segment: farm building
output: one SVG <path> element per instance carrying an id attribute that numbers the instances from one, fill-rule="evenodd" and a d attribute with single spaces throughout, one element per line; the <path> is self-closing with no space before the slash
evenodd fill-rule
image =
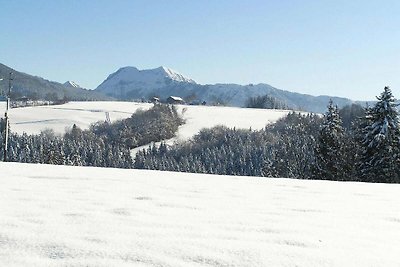
<path id="1" fill-rule="evenodd" d="M 172 104 L 184 104 L 185 102 L 181 97 L 171 96 L 167 98 L 167 103 Z"/>

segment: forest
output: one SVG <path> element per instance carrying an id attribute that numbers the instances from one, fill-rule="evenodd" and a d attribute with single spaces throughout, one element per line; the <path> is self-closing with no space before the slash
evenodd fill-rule
<path id="1" fill-rule="evenodd" d="M 159 141 L 173 137 L 181 124 L 183 124 L 183 120 L 178 114 L 174 106 L 162 105 L 155 105 L 151 109 L 144 111 L 140 109 L 129 118 L 112 123 L 102 122 L 95 123 L 87 130 L 83 130 L 75 125 L 62 136 L 56 135 L 52 130 L 46 130 L 37 135 L 19 134 L 11 132 L 8 145 L 8 161 L 31 163 L 37 163 L 65 165 L 107 167 L 126 168 L 132 168 L 132 159 L 130 153 L 130 149 L 134 147 L 143 145 L 155 141 Z M 0 158 L 4 157 L 3 153 L 4 121 L 1 120 L 1 130 L 2 134 L 0 140 L 1 145 Z"/>
<path id="2" fill-rule="evenodd" d="M 139 151 L 132 160 L 130 149 L 147 144 L 172 138 L 184 121 L 173 105 L 156 104 L 151 110 L 135 112 L 130 118 L 112 123 L 102 122 L 95 123 L 87 130 L 80 129 L 75 125 L 61 137 L 50 131 L 43 131 L 40 135 L 16 134 L 10 131 L 9 154 L 9 161 L 33 163 L 61 164 L 68 165 L 147 169 L 184 172 L 269 177 L 279 177 L 303 179 L 395 183 L 400 183 L 400 141 L 399 116 L 395 99 L 389 87 L 385 87 L 374 105 L 363 107 L 355 104 L 339 109 L 331 100 L 328 104 L 326 113 L 322 115 L 307 113 L 291 112 L 285 117 L 259 131 L 230 128 L 222 126 L 202 130 L 190 140 L 169 146 L 163 143 Z M 3 144 L 4 122 L 1 121 L 1 144 Z M 268 98 L 263 97 L 254 102 L 265 102 Z M 0 157 L 4 156 L 1 148 Z"/>
<path id="3" fill-rule="evenodd" d="M 135 168 L 231 175 L 239 175 L 326 180 L 400 183 L 400 143 L 399 118 L 394 97 L 389 87 L 385 87 L 374 106 L 364 108 L 355 104 L 339 109 L 332 101 L 328 104 L 327 111 L 322 117 L 314 114 L 303 114 L 292 112 L 284 118 L 260 131 L 230 129 L 223 127 L 203 130 L 191 140 L 169 147 L 164 144 L 158 147 L 154 146 L 137 153 L 134 163 Z"/>

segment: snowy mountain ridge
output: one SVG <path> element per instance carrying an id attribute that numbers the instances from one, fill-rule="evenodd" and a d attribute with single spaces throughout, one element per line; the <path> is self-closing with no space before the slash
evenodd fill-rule
<path id="1" fill-rule="evenodd" d="M 171 69 L 162 66 L 154 69 L 150 69 L 140 70 L 136 67 L 129 66 L 121 68 L 114 73 L 108 76 L 108 77 L 103 83 L 98 86 L 96 90 L 98 90 L 112 96 L 126 95 L 135 90 L 143 91 L 143 95 L 148 89 L 157 89 L 165 87 L 173 83 L 179 83 L 196 84 L 195 81 Z"/>
<path id="2" fill-rule="evenodd" d="M 249 99 L 253 97 L 268 95 L 277 99 L 285 103 L 291 108 L 313 112 L 324 112 L 329 101 L 331 99 L 340 107 L 353 103 L 350 99 L 330 96 L 315 96 L 281 90 L 265 83 L 244 85 L 234 84 L 208 84 L 204 85 L 196 83 L 195 81 L 177 72 L 165 67 L 159 67 L 154 69 L 140 70 L 135 67 L 123 67 L 108 76 L 108 78 L 97 87 L 96 90 L 109 96 L 122 100 L 129 100 L 148 99 L 155 96 L 165 99 L 170 96 L 178 96 L 190 103 L 191 101 L 200 102 L 206 101 L 208 104 L 244 107 Z"/>
<path id="3" fill-rule="evenodd" d="M 193 79 L 188 78 L 181 74 L 169 68 L 167 68 L 162 66 L 158 68 L 155 70 L 159 70 L 161 73 L 165 73 L 167 77 L 175 81 L 181 82 L 196 83 Z"/>

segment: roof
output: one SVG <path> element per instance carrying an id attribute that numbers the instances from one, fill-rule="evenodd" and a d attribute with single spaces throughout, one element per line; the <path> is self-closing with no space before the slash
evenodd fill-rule
<path id="1" fill-rule="evenodd" d="M 168 97 L 172 99 L 175 101 L 185 101 L 180 97 L 172 96 Z"/>

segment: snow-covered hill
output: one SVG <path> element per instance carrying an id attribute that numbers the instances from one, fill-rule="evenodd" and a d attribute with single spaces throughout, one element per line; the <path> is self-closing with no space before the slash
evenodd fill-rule
<path id="1" fill-rule="evenodd" d="M 64 133 L 66 128 L 71 128 L 73 124 L 75 124 L 83 129 L 88 129 L 91 123 L 106 120 L 106 112 L 109 112 L 112 121 L 129 117 L 139 108 L 143 108 L 146 109 L 151 107 L 151 104 L 136 103 L 128 102 L 96 102 L 71 102 L 61 105 L 41 106 L 18 108 L 12 109 L 9 111 L 10 119 L 10 127 L 12 131 L 22 134 L 24 132 L 31 134 L 36 134 L 45 129 L 51 129 L 58 133 Z M 1 107 L 0 112 L 4 110 L 5 104 L 4 102 L 0 102 Z"/>
<path id="2" fill-rule="evenodd" d="M 46 128 L 52 129 L 57 133 L 64 133 L 66 128 L 70 128 L 74 123 L 83 129 L 87 129 L 91 123 L 106 120 L 106 112 L 108 112 L 111 120 L 112 121 L 129 117 L 138 109 L 149 109 L 153 104 L 145 103 L 123 102 L 110 102 L 71 102 L 61 105 L 30 107 L 11 109 L 9 113 L 10 114 L 11 130 L 20 133 L 39 133 Z M 289 111 L 276 110 L 254 109 L 250 109 L 231 107 L 201 106 L 178 105 L 178 110 L 186 120 L 186 124 L 179 128 L 178 139 L 187 139 L 194 135 L 202 128 L 209 128 L 218 125 L 224 125 L 229 127 L 261 129 L 267 124 L 273 122 L 286 115 Z M 0 101 L 0 113 L 4 112 L 5 103 Z"/>
<path id="3" fill-rule="evenodd" d="M 378 184 L 220 176 L 152 171 L 40 165 L 12 163 L 0 163 L 0 266 L 232 266 L 400 266 L 398 250 L 400 246 L 400 185 Z"/>

